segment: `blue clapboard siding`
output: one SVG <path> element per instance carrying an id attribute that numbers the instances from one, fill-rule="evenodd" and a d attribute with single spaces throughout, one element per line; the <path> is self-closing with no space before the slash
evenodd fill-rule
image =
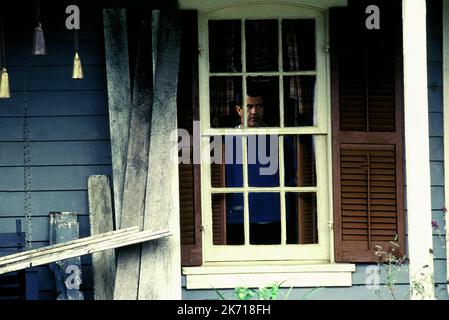
<path id="1" fill-rule="evenodd" d="M 80 52 L 85 77 L 82 81 L 71 79 L 73 58 L 73 31 L 65 30 L 65 9 L 72 1 L 60 1 L 52 3 L 43 3 L 41 10 L 48 51 L 47 56 L 31 56 L 31 43 L 34 27 L 34 6 L 28 1 L 18 0 L 5 17 L 5 31 L 7 60 L 12 98 L 0 100 L 0 233 L 15 229 L 15 219 L 21 219 L 24 227 L 24 178 L 23 133 L 24 81 L 26 76 L 31 149 L 33 248 L 48 246 L 49 211 L 75 211 L 79 213 L 80 237 L 90 236 L 87 194 L 87 179 L 89 175 L 105 174 L 111 176 L 111 155 L 107 103 L 106 78 L 102 21 L 102 9 L 87 1 L 79 1 L 81 13 Z M 39 271 L 40 299 L 56 299 L 54 277 L 47 266 L 40 266 Z M 87 298 L 92 298 L 91 257 L 86 255 L 82 258 L 84 282 L 81 288 Z"/>
<path id="2" fill-rule="evenodd" d="M 294 288 L 288 296 L 288 300 L 377 300 L 381 299 L 386 300 L 393 299 L 390 293 L 383 287 L 380 288 L 381 294 L 381 298 L 372 290 L 363 285 L 355 285 L 349 288 L 320 288 L 315 291 L 313 289 L 305 288 Z M 207 290 L 192 290 L 188 291 L 184 289 L 182 297 L 187 300 L 222 300 L 215 291 Z M 409 299 L 409 285 L 398 285 L 395 290 L 396 294 L 396 299 Z M 449 298 L 446 289 L 439 285 L 436 289 L 436 298 L 442 300 L 448 300 Z M 231 290 L 218 290 L 225 298 L 227 300 L 236 299 L 235 293 Z M 289 290 L 284 288 L 279 296 L 282 301 Z"/>
<path id="3" fill-rule="evenodd" d="M 33 240 L 37 242 L 44 242 L 48 241 L 49 227 L 49 216 L 38 216 L 33 219 Z M 90 235 L 89 222 L 89 218 L 87 214 L 79 216 L 78 220 L 80 227 L 80 237 L 85 237 Z M 13 232 L 12 227 L 15 222 L 18 218 L 14 217 L 2 217 L 2 223 L 0 226 L 0 233 Z M 22 226 L 25 226 L 24 218 L 20 218 L 22 221 Z"/>
<path id="4" fill-rule="evenodd" d="M 28 113 L 30 117 L 41 116 L 80 116 L 107 115 L 107 111 L 104 107 L 107 103 L 107 95 L 105 91 L 68 91 L 36 91 L 28 93 L 28 98 L 30 106 Z M 14 94 L 11 98 L 1 102 L 2 108 L 0 108 L 0 117 L 11 117 L 23 115 L 23 94 Z"/>
<path id="5" fill-rule="evenodd" d="M 103 125 L 108 121 L 107 116 L 63 116 L 35 117 L 29 118 L 29 123 L 31 128 L 30 135 L 30 141 L 53 141 L 76 140 L 104 140 L 109 138 L 109 134 L 108 127 Z M 1 141 L 8 142 L 19 141 L 23 141 L 23 117 L 0 118 L 0 131 Z"/>
<path id="6" fill-rule="evenodd" d="M 444 215 L 441 208 L 444 204 L 444 176 L 443 163 L 444 159 L 443 138 L 443 121 L 442 68 L 442 24 L 441 17 L 442 7 L 441 0 L 427 1 L 428 9 L 428 55 L 429 91 L 429 115 L 431 184 L 432 206 L 432 216 L 439 226 L 439 230 L 434 230 L 433 243 L 435 257 L 434 262 L 436 287 L 435 291 L 437 299 L 449 300 L 449 296 L 446 287 L 446 267 L 445 228 Z M 354 286 L 347 288 L 321 288 L 310 296 L 305 297 L 313 289 L 301 288 L 294 288 L 289 296 L 289 299 L 337 299 L 370 300 L 379 298 L 374 292 L 366 287 L 365 282 L 369 274 L 365 273 L 369 264 L 358 264 L 352 278 Z M 209 299 L 220 300 L 218 294 L 212 290 L 185 290 L 185 277 L 183 277 L 183 299 Z M 396 299 L 409 299 L 409 280 L 407 268 L 397 277 Z M 381 275 L 381 293 L 382 299 L 393 299 L 384 286 L 386 281 L 384 269 Z M 232 290 L 218 290 L 228 299 L 235 299 L 235 295 Z M 281 291 L 286 294 L 287 289 Z"/>
<path id="7" fill-rule="evenodd" d="M 61 190 L 56 191 L 41 191 L 32 193 L 32 211 L 34 216 L 48 216 L 49 211 L 60 211 L 63 209 L 70 211 L 78 211 L 80 215 L 84 215 L 88 214 L 88 206 L 86 194 L 86 190 L 77 190 L 73 191 Z M 21 216 L 23 215 L 24 201 L 24 192 L 0 192 L 0 217 L 8 217 Z"/>
<path id="8" fill-rule="evenodd" d="M 110 144 L 108 140 L 102 141 L 86 141 L 32 142 L 30 147 L 33 151 L 33 156 L 30 163 L 34 166 L 59 165 L 110 165 L 111 161 L 110 155 L 111 151 Z M 0 167 L 23 166 L 23 142 L 0 142 L 0 150 L 8 149 L 9 153 L 0 153 Z M 52 163 L 48 162 L 50 158 Z"/>

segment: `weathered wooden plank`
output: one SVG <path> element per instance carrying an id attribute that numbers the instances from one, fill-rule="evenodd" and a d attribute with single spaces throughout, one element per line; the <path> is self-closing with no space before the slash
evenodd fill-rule
<path id="1" fill-rule="evenodd" d="M 123 237 L 138 231 L 138 226 L 118 230 L 98 235 L 82 238 L 75 240 L 57 244 L 42 247 L 3 257 L 0 257 L 0 265 L 8 264 L 26 259 L 27 257 L 38 258 L 45 255 L 50 254 L 56 253 L 61 251 L 61 249 L 67 250 L 76 249 L 87 244 L 95 244 L 114 239 L 120 239 Z M 50 242 L 54 241 L 50 239 Z"/>
<path id="2" fill-rule="evenodd" d="M 111 188 L 108 176 L 90 176 L 88 179 L 88 193 L 89 207 L 90 229 L 91 235 L 96 235 L 108 232 L 113 231 L 113 217 L 111 193 Z M 113 291 L 116 271 L 115 250 L 110 250 L 92 254 L 94 295 L 95 300 L 113 300 Z"/>
<path id="3" fill-rule="evenodd" d="M 121 226 L 120 221 L 122 206 L 124 183 L 126 157 L 131 105 L 131 93 L 128 50 L 127 32 L 126 13 L 125 9 L 104 9 L 103 13 L 104 27 L 107 80 L 109 110 L 111 143 L 113 175 L 115 215 L 116 226 Z"/>
<path id="4" fill-rule="evenodd" d="M 152 36 L 152 29 L 150 21 L 143 20 L 140 24 L 137 52 L 132 106 L 130 124 L 123 200 L 123 206 L 121 218 L 121 228 L 137 225 L 143 229 L 143 219 L 148 166 L 149 136 L 151 120 L 152 94 L 152 46 L 149 40 Z M 140 264 L 141 245 L 135 245 L 118 250 L 117 270 L 115 282 L 114 299 L 119 300 L 133 300 L 137 299 Z"/>
<path id="5" fill-rule="evenodd" d="M 50 264 L 50 269 L 54 272 L 57 291 L 58 293 L 57 300 L 84 300 L 84 295 L 79 289 L 82 282 L 81 265 L 81 261 L 80 257 L 73 257 L 62 260 L 58 260 Z M 79 224 L 77 220 L 77 212 L 50 212 L 50 244 L 61 243 L 77 239 L 79 238 Z M 75 273 L 71 276 L 73 271 Z"/>
<path id="6" fill-rule="evenodd" d="M 172 235 L 168 230 L 155 232 L 149 231 L 138 231 L 138 227 L 133 227 L 125 229 L 90 237 L 80 239 L 61 244 L 49 246 L 24 252 L 22 253 L 11 255 L 0 258 L 0 274 L 16 271 L 57 261 L 111 249 L 163 238 Z"/>
<path id="7" fill-rule="evenodd" d="M 148 173 L 144 223 L 144 230 L 170 229 L 174 236 L 169 239 L 163 239 L 142 246 L 141 267 L 138 299 L 181 299 L 180 243 L 179 218 L 178 172 L 176 140 L 171 139 L 171 135 L 177 127 L 177 92 L 180 49 L 180 29 L 178 13 L 175 9 L 161 10 L 157 59 L 153 102 Z"/>
<path id="8" fill-rule="evenodd" d="M 153 61 L 152 65 L 153 85 L 155 81 L 156 68 L 157 58 L 157 48 L 159 32 L 159 24 L 160 10 L 153 10 L 152 13 L 152 51 Z"/>

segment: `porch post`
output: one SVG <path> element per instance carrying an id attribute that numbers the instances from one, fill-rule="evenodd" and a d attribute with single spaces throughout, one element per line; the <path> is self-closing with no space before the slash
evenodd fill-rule
<path id="1" fill-rule="evenodd" d="M 404 108 L 406 165 L 408 236 L 408 255 L 410 263 L 410 281 L 411 299 L 434 299 L 433 261 L 432 244 L 431 205 L 431 191 L 429 149 L 428 93 L 427 87 L 426 0 L 403 0 L 403 45 L 404 67 Z"/>
<path id="2" fill-rule="evenodd" d="M 444 120 L 444 158 L 445 186 L 449 186 L 449 0 L 444 0 L 443 3 L 443 94 L 444 98 L 443 107 L 444 112 L 443 116 Z M 447 290 L 449 293 L 449 258 L 449 238 L 447 230 L 449 229 L 449 213 L 446 209 L 445 215 L 446 231 L 446 272 Z M 445 199 L 446 207 L 449 206 L 449 187 L 445 187 Z"/>

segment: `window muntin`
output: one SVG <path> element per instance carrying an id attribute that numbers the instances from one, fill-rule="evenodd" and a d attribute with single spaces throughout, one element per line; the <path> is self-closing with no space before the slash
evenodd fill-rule
<path id="1" fill-rule="evenodd" d="M 329 236 L 325 229 L 328 214 L 327 201 L 327 165 L 326 112 L 326 65 L 322 53 L 318 54 L 317 45 L 324 40 L 323 16 L 316 12 L 310 16 L 269 19 L 208 19 L 205 15 L 199 21 L 208 35 L 209 42 L 204 41 L 203 45 L 211 44 L 211 36 L 217 33 L 218 25 L 233 25 L 230 29 L 221 33 L 223 39 L 240 39 L 241 43 L 232 49 L 222 46 L 222 60 L 217 62 L 215 48 L 209 48 L 208 55 L 202 56 L 200 92 L 209 91 L 209 99 L 201 99 L 203 155 L 210 155 L 211 147 L 207 143 L 213 135 L 224 141 L 229 138 L 240 139 L 242 156 L 239 171 L 239 183 L 229 184 L 224 165 L 204 164 L 203 177 L 208 187 L 202 190 L 205 233 L 205 261 L 274 260 L 284 257 L 289 260 L 302 259 L 328 259 Z M 251 182 L 249 158 L 250 140 L 261 135 L 274 136 L 278 147 L 276 151 L 279 183 L 260 185 Z M 245 111 L 243 123 L 232 112 L 237 96 L 245 96 L 254 82 L 264 83 L 266 89 L 271 85 L 272 90 L 261 90 L 271 92 L 271 101 L 277 101 L 267 125 L 262 127 L 248 127 L 248 116 Z M 257 211 L 258 204 L 264 196 L 275 200 L 271 204 L 280 207 L 274 214 L 279 216 L 279 224 L 275 226 L 278 236 L 268 240 L 254 238 L 254 234 L 264 230 L 255 230 L 251 222 Z M 230 206 L 234 206 L 233 213 L 238 219 L 243 220 L 242 224 L 231 226 L 225 222 L 229 216 Z M 236 237 L 226 240 L 229 229 L 233 229 Z M 296 146 L 293 153 L 286 147 L 292 143 Z M 289 166 L 285 165 L 290 154 L 294 154 Z M 294 166 L 295 180 L 290 179 L 292 170 Z M 310 226 L 307 231 L 302 226 L 307 222 Z M 264 50 L 272 41 L 276 45 Z M 234 52 L 241 52 L 240 61 Z M 220 214 L 220 210 L 228 211 L 226 215 Z M 222 153 L 227 154 L 224 146 Z M 235 33 L 240 30 L 240 37 Z"/>

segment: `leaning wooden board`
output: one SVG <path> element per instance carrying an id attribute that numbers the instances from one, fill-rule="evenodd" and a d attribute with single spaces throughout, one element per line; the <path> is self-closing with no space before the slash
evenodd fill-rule
<path id="1" fill-rule="evenodd" d="M 152 48 L 150 40 L 153 33 L 149 16 L 147 21 L 143 19 L 140 23 L 134 83 L 132 109 L 131 114 L 125 177 L 125 182 L 121 220 L 121 228 L 137 225 L 143 229 L 143 222 L 148 166 L 149 138 L 151 119 L 151 113 L 153 89 L 152 68 Z M 118 250 L 117 269 L 115 281 L 114 300 L 137 300 L 141 249 L 140 245 L 125 247 Z"/>
<path id="2" fill-rule="evenodd" d="M 97 175 L 88 177 L 88 191 L 89 211 L 90 235 L 96 235 L 112 231 L 114 230 L 111 190 L 110 182 L 108 176 Z M 108 250 L 101 252 L 92 254 L 92 266 L 94 290 L 94 300 L 113 300 L 113 292 L 116 270 L 115 250 Z"/>
<path id="3" fill-rule="evenodd" d="M 0 258 L 0 274 L 15 271 L 46 264 L 66 259 L 111 249 L 163 238 L 167 237 L 171 235 L 168 230 L 164 230 L 155 232 L 149 231 L 139 231 L 139 227 L 134 227 L 128 228 L 88 237 L 68 242 L 40 248 L 19 253 L 6 256 Z"/>
<path id="4" fill-rule="evenodd" d="M 142 245 L 142 252 L 140 264 L 139 300 L 164 299 L 181 299 L 181 270 L 180 249 L 178 169 L 177 154 L 177 139 L 173 139 L 173 133 L 176 133 L 177 125 L 177 92 L 181 37 L 180 18 L 176 9 L 168 9 L 160 11 L 160 21 L 156 70 L 153 101 L 150 144 L 145 209 L 144 230 L 170 229 L 173 233 L 173 237 L 159 240 L 152 243 Z"/>
<path id="5" fill-rule="evenodd" d="M 51 263 L 50 264 L 50 268 L 54 273 L 57 292 L 57 300 L 84 300 L 84 294 L 79 290 L 82 282 L 81 261 L 80 257 L 73 257 Z M 77 217 L 77 212 L 50 212 L 50 222 L 49 235 L 50 245 L 67 242 L 79 238 L 79 225 Z"/>
<path id="6" fill-rule="evenodd" d="M 126 14 L 126 9 L 104 9 L 103 13 L 106 63 L 109 111 L 110 133 L 111 143 L 114 189 L 114 201 L 116 228 L 120 227 L 124 182 L 127 146 L 131 106 L 131 91 L 129 65 Z"/>

